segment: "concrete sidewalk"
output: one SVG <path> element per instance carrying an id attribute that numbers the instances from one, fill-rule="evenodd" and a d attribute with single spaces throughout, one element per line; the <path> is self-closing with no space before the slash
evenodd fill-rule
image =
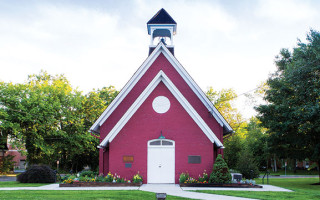
<path id="1" fill-rule="evenodd" d="M 193 192 L 183 190 L 178 184 L 145 184 L 141 186 L 139 190 L 157 193 L 167 193 L 167 195 L 169 195 L 181 197 L 194 199 L 209 200 L 214 200 L 212 199 L 219 200 L 251 200 L 248 198 L 244 198 L 236 197 L 221 195 L 210 194 Z"/>

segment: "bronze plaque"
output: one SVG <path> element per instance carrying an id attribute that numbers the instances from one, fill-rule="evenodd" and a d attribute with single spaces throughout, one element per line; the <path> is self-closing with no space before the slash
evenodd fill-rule
<path id="1" fill-rule="evenodd" d="M 132 156 L 123 156 L 123 162 L 128 163 L 133 163 L 134 159 L 134 157 Z"/>

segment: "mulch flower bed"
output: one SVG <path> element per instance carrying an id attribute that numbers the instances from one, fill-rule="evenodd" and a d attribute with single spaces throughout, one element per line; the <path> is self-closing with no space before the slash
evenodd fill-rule
<path id="1" fill-rule="evenodd" d="M 208 183 L 179 183 L 180 187 L 218 187 L 241 188 L 263 188 L 262 186 L 258 185 L 247 184 L 233 183 L 220 184 Z"/>
<path id="2" fill-rule="evenodd" d="M 136 186 L 140 186 L 143 184 L 141 183 L 115 183 L 97 182 L 77 182 L 70 184 L 61 183 L 60 182 L 59 187 L 125 187 Z"/>

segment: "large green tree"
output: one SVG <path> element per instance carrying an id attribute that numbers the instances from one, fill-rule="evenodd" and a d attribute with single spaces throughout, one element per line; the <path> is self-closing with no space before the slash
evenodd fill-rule
<path id="1" fill-rule="evenodd" d="M 305 43 L 299 40 L 297 45 L 291 52 L 287 49 L 282 49 L 277 57 L 275 62 L 277 67 L 277 71 L 271 75 L 267 82 L 269 88 L 266 92 L 265 99 L 267 103 L 256 108 L 259 113 L 259 117 L 264 127 L 268 128 L 270 135 L 269 143 L 278 156 L 283 158 L 302 159 L 308 158 L 320 163 L 320 33 L 312 29 L 307 35 L 307 42 Z"/>
<path id="2" fill-rule="evenodd" d="M 67 79 L 62 75 L 58 75 L 52 76 L 45 72 L 39 74 L 30 76 L 24 84 L 0 83 L 0 111 L 1 131 L 2 135 L 10 137 L 15 145 L 26 148 L 27 152 L 27 160 L 29 164 L 37 164 L 42 163 L 54 166 L 57 160 L 59 160 L 62 168 L 67 169 L 81 170 L 84 165 L 88 165 L 95 169 L 98 165 L 98 152 L 96 148 L 98 144 L 98 139 L 92 136 L 88 131 L 93 122 L 103 111 L 116 95 L 117 91 L 112 87 L 105 88 L 83 95 L 80 91 L 73 89 Z"/>
<path id="3" fill-rule="evenodd" d="M 224 154 L 224 158 L 228 165 L 232 169 L 236 169 L 236 165 L 238 161 L 239 156 L 239 152 L 244 148 L 244 138 L 246 134 L 247 130 L 246 128 L 247 124 L 246 120 L 242 116 L 233 104 L 234 101 L 237 97 L 237 95 L 233 89 L 224 89 L 217 91 L 210 87 L 206 93 L 206 94 L 210 101 L 212 101 L 214 105 L 218 110 L 222 114 L 235 132 L 224 137 L 224 147 L 225 145 Z"/>
<path id="4" fill-rule="evenodd" d="M 217 91 L 210 87 L 206 93 L 207 96 L 217 109 L 227 121 L 236 133 L 243 135 L 244 133 L 244 129 L 246 125 L 246 121 L 245 120 L 240 113 L 233 104 L 234 101 L 237 96 L 237 95 L 233 89 L 222 89 L 221 91 Z"/>

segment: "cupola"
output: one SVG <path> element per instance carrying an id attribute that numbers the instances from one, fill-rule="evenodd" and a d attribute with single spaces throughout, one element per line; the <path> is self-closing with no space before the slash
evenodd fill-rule
<path id="1" fill-rule="evenodd" d="M 147 23 L 148 34 L 150 35 L 150 39 L 149 54 L 150 55 L 155 48 L 159 42 L 163 42 L 172 54 L 174 54 L 173 35 L 177 34 L 176 33 L 176 30 L 177 24 L 173 19 L 166 11 L 166 10 L 162 8 L 150 19 Z"/>

